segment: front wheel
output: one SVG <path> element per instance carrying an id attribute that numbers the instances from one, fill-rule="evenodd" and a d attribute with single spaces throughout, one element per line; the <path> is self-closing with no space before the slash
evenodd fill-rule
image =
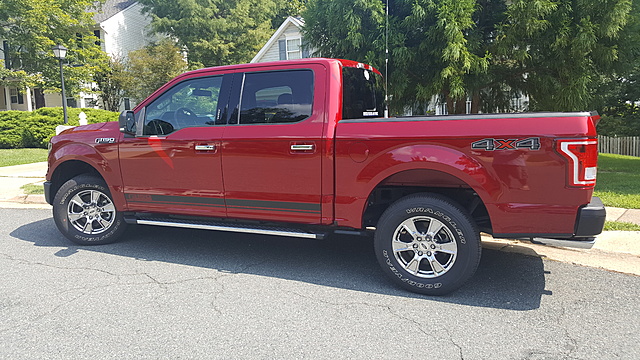
<path id="1" fill-rule="evenodd" d="M 434 194 L 418 194 L 408 196 L 399 200 L 388 208 L 380 218 L 374 238 L 375 253 L 384 272 L 399 286 L 413 292 L 430 295 L 443 295 L 458 289 L 475 273 L 480 259 L 481 249 L 479 232 L 467 211 L 446 197 Z"/>
<path id="2" fill-rule="evenodd" d="M 125 230 L 126 224 L 121 213 L 116 208 L 109 191 L 103 180 L 90 175 L 79 175 L 64 183 L 56 193 L 53 204 L 53 215 L 55 223 L 62 234 L 75 243 L 82 245 L 94 245 L 111 243 L 117 240 Z"/>

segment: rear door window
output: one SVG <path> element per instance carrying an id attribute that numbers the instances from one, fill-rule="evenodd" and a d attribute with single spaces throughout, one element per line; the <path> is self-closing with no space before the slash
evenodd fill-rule
<path id="1" fill-rule="evenodd" d="M 312 114 L 314 79 L 312 70 L 299 70 L 247 73 L 244 76 L 241 98 L 239 120 L 239 124 L 288 123 L 298 122 L 308 118 Z"/>

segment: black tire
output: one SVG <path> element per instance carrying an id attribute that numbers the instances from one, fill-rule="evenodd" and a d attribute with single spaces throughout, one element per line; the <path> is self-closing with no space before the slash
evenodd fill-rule
<path id="1" fill-rule="evenodd" d="M 434 194 L 414 194 L 398 200 L 385 211 L 379 220 L 374 239 L 374 245 L 376 256 L 383 270 L 398 286 L 413 292 L 430 295 L 444 295 L 457 289 L 470 279 L 477 269 L 481 255 L 481 247 L 479 231 L 468 212 L 447 197 Z"/>
<path id="2" fill-rule="evenodd" d="M 97 245 L 111 243 L 117 241 L 126 228 L 126 224 L 121 213 L 116 209 L 108 187 L 102 179 L 88 175 L 78 175 L 62 185 L 55 195 L 53 205 L 53 218 L 60 232 L 73 242 L 82 245 Z"/>

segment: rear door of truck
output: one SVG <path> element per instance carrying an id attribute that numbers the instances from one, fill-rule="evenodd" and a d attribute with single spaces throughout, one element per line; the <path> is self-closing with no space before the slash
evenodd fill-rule
<path id="1" fill-rule="evenodd" d="M 237 218 L 306 223 L 320 223 L 322 214 L 322 178 L 323 131 L 325 124 L 325 115 L 323 109 L 325 93 L 326 71 L 323 65 L 305 63 L 300 65 L 272 66 L 235 74 L 229 105 L 232 117 L 224 133 L 222 141 L 222 163 L 227 215 L 231 218 Z"/>

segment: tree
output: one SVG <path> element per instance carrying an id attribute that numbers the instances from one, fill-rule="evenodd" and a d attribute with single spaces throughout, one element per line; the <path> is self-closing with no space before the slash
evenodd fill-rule
<path id="1" fill-rule="evenodd" d="M 82 66 L 72 67 L 65 67 L 65 84 L 70 94 L 77 93 L 80 89 L 82 83 L 90 80 L 95 67 L 107 56 L 101 50 L 91 30 L 94 25 L 92 18 L 93 13 L 87 11 L 96 3 L 91 0 L 3 0 L 0 4 L 0 39 L 8 41 L 8 47 L 1 49 L 10 66 L 3 72 L 10 71 L 14 73 L 8 77 L 20 77 L 21 71 L 28 75 L 39 74 L 29 79 L 46 88 L 60 88 L 60 80 L 58 62 L 51 50 L 54 45 L 61 44 L 69 48 L 66 62 Z"/>
<path id="2" fill-rule="evenodd" d="M 277 10 L 271 22 L 272 29 L 276 29 L 285 21 L 287 17 L 292 16 L 296 17 L 301 15 L 304 11 L 306 7 L 307 0 L 276 0 L 276 8 Z"/>
<path id="3" fill-rule="evenodd" d="M 486 72 L 489 56 L 472 47 L 468 40 L 469 33 L 476 27 L 472 16 L 475 12 L 476 2 L 472 0 L 424 0 L 408 1 L 396 0 L 389 2 L 389 45 L 392 61 L 390 65 L 390 93 L 392 97 L 392 110 L 400 111 L 405 107 L 429 102 L 434 95 L 442 94 L 447 102 L 450 112 L 461 112 L 461 104 L 466 104 L 466 98 L 470 85 L 467 76 Z M 380 0 L 362 0 L 354 2 L 345 0 L 323 1 L 309 1 L 304 15 L 305 21 L 304 35 L 309 42 L 322 56 L 346 58 L 370 63 L 381 70 L 385 63 L 385 6 Z"/>
<path id="4" fill-rule="evenodd" d="M 164 39 L 158 43 L 147 46 L 143 49 L 129 52 L 129 58 L 128 71 L 132 79 L 130 84 L 126 90 L 127 95 L 139 101 L 143 100 L 161 86 L 171 79 L 187 70 L 187 64 L 179 47 L 170 39 Z"/>
<path id="5" fill-rule="evenodd" d="M 604 80 L 620 70 L 620 49 L 626 46 L 638 46 L 624 42 L 620 36 L 631 16 L 631 0 L 513 0 L 507 10 L 507 19 L 502 28 L 503 34 L 503 52 L 513 64 L 511 69 L 514 75 L 519 76 L 519 88 L 531 96 L 531 108 L 535 110 L 547 110 L 572 111 L 589 109 L 593 102 L 595 93 Z"/>
<path id="6" fill-rule="evenodd" d="M 212 66 L 248 62 L 255 55 L 268 39 L 272 33 L 271 23 L 277 11 L 275 0 L 178 0 L 172 1 L 150 0 L 139 0 L 144 6 L 144 10 L 152 16 L 152 31 L 166 34 L 177 40 L 178 45 L 186 51 L 189 64 L 193 66 Z"/>
<path id="7" fill-rule="evenodd" d="M 128 70 L 126 61 L 119 58 L 109 58 L 94 75 L 94 81 L 97 87 L 97 91 L 101 100 L 106 110 L 113 111 L 119 111 L 123 99 L 127 90 L 132 88 L 134 82 L 132 75 Z"/>
<path id="8" fill-rule="evenodd" d="M 632 13 L 630 0 L 389 0 L 389 47 L 390 51 L 389 78 L 392 110 L 399 111 L 406 106 L 416 106 L 427 102 L 436 94 L 446 101 L 449 113 L 464 113 L 468 97 L 472 99 L 472 112 L 512 111 L 510 103 L 515 94 L 530 95 L 532 110 L 583 110 L 592 107 L 601 84 L 626 67 L 632 57 L 626 49 L 636 47 L 640 42 L 632 36 L 623 36 Z M 384 3 L 379 0 L 310 0 L 303 15 L 305 19 L 305 37 L 320 55 L 365 61 L 381 69 L 384 65 L 385 44 Z"/>

